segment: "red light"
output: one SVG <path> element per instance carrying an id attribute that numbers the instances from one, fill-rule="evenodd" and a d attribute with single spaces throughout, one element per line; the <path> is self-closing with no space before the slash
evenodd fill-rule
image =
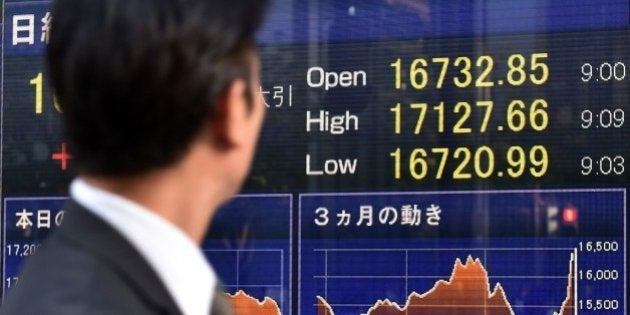
<path id="1" fill-rule="evenodd" d="M 577 209 L 573 207 L 565 207 L 562 214 L 563 221 L 567 223 L 574 223 L 577 221 L 578 213 Z"/>

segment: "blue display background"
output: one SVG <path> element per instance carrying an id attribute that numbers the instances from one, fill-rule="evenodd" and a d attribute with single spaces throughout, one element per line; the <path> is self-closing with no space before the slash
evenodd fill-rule
<path id="1" fill-rule="evenodd" d="M 451 37 L 537 33 L 567 32 L 572 31 L 626 29 L 630 24 L 628 0 L 580 0 L 530 1 L 526 0 L 508 1 L 397 1 L 369 0 L 365 1 L 347 0 L 303 1 L 275 0 L 271 2 L 268 16 L 258 36 L 260 44 L 294 44 L 408 39 L 428 37 Z M 7 2 L 5 6 L 4 55 L 41 55 L 45 46 L 41 41 L 41 20 L 49 9 L 50 1 Z M 35 14 L 35 43 L 31 45 L 26 44 L 12 45 L 13 25 L 13 16 L 19 14 Z"/>
<path id="2" fill-rule="evenodd" d="M 214 221 L 213 228 L 208 234 L 202 246 L 207 258 L 211 261 L 215 270 L 224 284 L 226 291 L 233 293 L 241 289 L 250 295 L 262 301 L 264 297 L 270 297 L 277 302 L 284 314 L 289 313 L 291 297 L 290 291 L 291 271 L 290 267 L 291 257 L 291 217 L 292 199 L 290 194 L 282 195 L 244 195 L 238 196 L 219 210 Z M 42 244 L 45 239 L 55 228 L 54 218 L 63 208 L 68 198 L 6 198 L 4 209 L 4 250 L 3 291 L 5 295 L 10 288 L 8 278 L 13 285 L 23 263 L 28 258 L 24 246 Z M 51 228 L 37 228 L 37 211 L 43 209 L 51 210 Z M 24 229 L 17 225 L 20 216 L 16 215 L 24 210 L 33 214 L 30 218 L 34 226 Z"/>
<path id="3" fill-rule="evenodd" d="M 413 193 L 302 195 L 300 199 L 300 314 L 316 314 L 316 296 L 325 296 L 336 315 L 364 313 L 379 300 L 389 299 L 403 306 L 411 292 L 424 293 L 431 289 L 438 280 L 449 280 L 456 258 L 464 262 L 468 256 L 480 260 L 488 272 L 491 290 L 500 282 L 516 314 L 551 314 L 559 311 L 566 294 L 571 253 L 580 241 L 617 241 L 620 249 L 617 253 L 578 253 L 578 269 L 619 269 L 619 281 L 603 282 L 578 281 L 578 298 L 584 299 L 614 298 L 620 301 L 620 309 L 607 314 L 624 314 L 625 244 L 625 228 L 622 219 L 625 215 L 625 194 L 624 190 L 608 191 L 525 191 Z M 336 226 L 336 218 L 326 227 L 316 227 L 314 210 L 322 206 L 332 209 L 344 209 L 358 216 L 359 205 L 420 203 L 437 202 L 442 207 L 441 222 L 437 232 L 421 232 L 415 237 L 390 235 L 375 227 L 374 232 L 378 237 L 368 238 L 369 231 L 351 226 L 344 228 Z M 519 211 L 534 214 L 535 205 L 552 205 L 552 199 L 563 205 L 571 199 L 579 214 L 579 227 L 568 230 L 560 228 L 550 232 L 548 228 L 521 220 L 512 225 L 508 217 L 520 217 Z M 593 225 L 583 230 L 581 225 L 598 216 L 609 217 L 595 222 L 600 227 L 598 232 Z M 512 229 L 511 233 L 504 233 L 502 225 Z M 579 314 L 596 314 L 581 309 Z M 498 209 L 497 205 L 513 205 Z M 547 212 L 539 213 L 547 220 Z M 459 228 L 469 232 L 452 231 Z"/>
<path id="4" fill-rule="evenodd" d="M 206 255 L 222 280 L 227 292 L 234 293 L 241 290 L 261 301 L 266 297 L 270 297 L 276 301 L 284 314 L 290 314 L 291 288 L 291 260 L 292 196 L 288 194 L 282 195 L 242 195 L 236 198 L 219 210 L 215 218 L 208 234 L 202 246 Z"/>
<path id="5" fill-rule="evenodd" d="M 308 1 L 277 0 L 272 2 L 269 18 L 266 21 L 259 38 L 263 44 L 288 44 L 342 42 L 409 39 L 432 37 L 453 37 L 514 34 L 568 32 L 572 31 L 624 29 L 629 28 L 629 2 L 624 0 L 582 0 L 578 1 L 564 0 L 540 1 L 520 0 L 500 1 L 475 1 L 465 0 L 443 1 L 421 0 L 416 1 L 376 0 L 340 0 Z"/>
<path id="6" fill-rule="evenodd" d="M 291 279 L 291 195 L 262 196 L 238 198 L 220 212 L 203 247 L 230 292 L 241 289 L 258 298 L 269 296 L 277 300 L 284 314 L 290 314 L 291 280 L 300 286 L 300 310 L 302 314 L 314 314 L 315 295 L 324 295 L 335 307 L 336 314 L 360 314 L 379 299 L 388 298 L 403 304 L 411 291 L 426 292 L 438 279 L 447 280 L 456 259 L 465 260 L 469 255 L 481 259 L 489 274 L 491 287 L 500 281 L 517 314 L 547 314 L 558 309 L 564 295 L 570 250 L 580 241 L 603 240 L 619 242 L 623 252 L 609 255 L 580 255 L 580 265 L 586 268 L 616 268 L 624 271 L 622 278 L 627 278 L 624 256 L 626 248 L 625 211 L 626 202 L 622 191 L 590 191 L 484 192 L 381 194 L 303 195 L 300 210 L 300 244 L 299 279 Z M 283 44 L 381 42 L 410 39 L 478 36 L 480 42 L 491 35 L 536 34 L 628 29 L 630 23 L 628 0 L 471 1 L 323 0 L 275 0 L 258 38 L 262 45 L 280 45 L 274 57 L 280 61 L 292 53 L 291 49 L 282 50 Z M 313 225 L 313 207 L 325 203 L 333 212 L 346 208 L 353 212 L 366 201 L 377 205 L 419 203 L 423 205 L 437 203 L 444 209 L 439 228 L 423 224 L 418 227 L 401 226 L 351 227 L 340 229 L 334 225 L 319 229 Z M 21 247 L 41 242 L 49 233 L 48 229 L 18 230 L 16 213 L 25 209 L 32 212 L 42 209 L 50 209 L 53 217 L 63 208 L 65 198 L 6 198 L 12 196 L 44 194 L 29 189 L 42 186 L 29 176 L 24 176 L 36 184 L 27 184 L 28 190 L 6 196 L 9 187 L 3 178 L 4 217 L 3 228 L 3 280 L 16 278 L 25 253 L 10 255 L 6 245 Z M 40 57 L 45 46 L 40 40 L 42 21 L 51 1 L 3 1 L 4 26 L 3 61 L 10 65 L 23 56 Z M 580 298 L 614 297 L 623 302 L 622 309 L 607 314 L 622 314 L 626 309 L 623 282 L 580 283 Z M 533 213 L 535 206 L 575 206 L 579 210 L 579 225 L 562 224 L 550 234 L 545 213 Z M 13 15 L 34 14 L 34 44 L 12 45 Z M 342 50 L 329 53 L 332 65 L 351 66 L 363 60 L 353 60 Z M 604 62 L 612 60 L 619 52 L 588 50 L 592 59 L 578 62 Z M 344 189 L 369 190 L 374 188 L 309 184 L 307 191 Z M 597 92 L 569 88 L 570 93 L 587 94 L 599 102 L 593 106 L 609 106 Z M 292 155 L 277 149 L 278 158 L 267 158 L 285 163 Z M 322 275 L 368 277 L 363 279 L 321 278 Z M 600 86 L 603 95 L 621 95 L 610 91 L 609 86 Z M 556 185 L 575 185 L 572 181 L 561 178 Z M 298 192 L 292 185 L 275 191 Z M 604 34 L 598 43 L 603 47 L 609 47 Z M 532 248 L 537 250 L 505 250 L 506 247 Z M 343 97 L 343 104 L 353 100 L 363 104 L 360 99 Z M 580 51 L 593 44 L 574 46 Z M 335 306 L 349 303 L 359 304 L 353 307 Z M 301 86 L 294 85 L 297 100 Z M 289 139 L 281 144 L 299 145 Z M 522 308 L 528 305 L 547 306 L 539 308 Z M 556 83 L 554 88 L 565 90 L 565 86 Z M 30 149 L 32 139 L 22 144 Z M 281 78 L 289 73 L 282 67 Z M 278 167 L 284 177 L 289 173 Z M 3 281 L 4 293 L 9 282 Z M 574 66 L 577 81 L 579 68 Z M 367 251 L 345 251 L 359 248 Z M 273 137 L 284 136 L 278 132 Z"/>
<path id="7" fill-rule="evenodd" d="M 18 56 L 41 55 L 44 53 L 45 43 L 41 41 L 42 35 L 42 28 L 43 24 L 41 20 L 45 17 L 46 13 L 50 11 L 50 1 L 29 1 L 25 2 L 7 2 L 4 6 L 4 57 L 11 56 Z M 15 15 L 34 15 L 33 32 L 34 44 L 20 43 L 13 45 L 13 37 L 14 33 L 13 20 Z M 19 33 L 18 36 L 23 36 L 27 33 Z M 25 25 L 24 23 L 19 25 Z"/>
<path id="8" fill-rule="evenodd" d="M 9 284 L 14 285 L 21 266 L 31 253 L 24 249 L 27 246 L 33 245 L 35 246 L 40 245 L 45 238 L 55 229 L 55 218 L 64 208 L 67 198 L 63 197 L 52 197 L 32 198 L 29 197 L 25 198 L 4 198 L 3 247 L 3 296 L 6 296 Z M 49 228 L 38 226 L 37 212 L 41 210 L 50 210 L 52 220 Z M 24 228 L 17 226 L 20 218 L 17 214 L 24 210 L 33 215 L 28 217 L 34 225 Z"/>

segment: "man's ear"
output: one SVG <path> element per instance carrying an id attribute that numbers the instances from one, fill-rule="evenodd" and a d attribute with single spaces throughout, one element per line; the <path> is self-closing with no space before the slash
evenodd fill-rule
<path id="1" fill-rule="evenodd" d="M 221 95 L 217 104 L 216 115 L 212 127 L 213 138 L 220 147 L 225 148 L 231 148 L 239 145 L 245 141 L 247 136 L 247 125 L 249 112 L 248 107 L 248 103 L 246 98 L 247 86 L 243 79 L 234 79 L 227 87 Z"/>

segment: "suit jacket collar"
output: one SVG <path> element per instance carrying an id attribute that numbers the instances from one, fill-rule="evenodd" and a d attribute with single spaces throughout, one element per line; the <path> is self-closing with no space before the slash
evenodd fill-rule
<path id="1" fill-rule="evenodd" d="M 67 242 L 72 243 L 97 256 L 105 263 L 112 267 L 115 271 L 121 274 L 121 278 L 128 280 L 130 285 L 144 298 L 152 305 L 164 310 L 165 314 L 182 314 L 164 285 L 159 279 L 157 275 L 135 248 L 115 230 L 106 223 L 85 209 L 71 198 L 66 206 L 66 214 L 62 225 L 58 230 L 57 234 Z"/>

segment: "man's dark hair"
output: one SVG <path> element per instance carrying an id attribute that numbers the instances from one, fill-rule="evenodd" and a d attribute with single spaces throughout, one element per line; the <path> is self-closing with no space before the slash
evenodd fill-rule
<path id="1" fill-rule="evenodd" d="M 53 9 L 53 23 L 47 53 L 47 61 L 54 91 L 64 111 L 64 126 L 78 170 L 93 175 L 132 175 L 169 165 L 177 160 L 185 153 L 194 137 L 198 135 L 204 124 L 214 118 L 216 103 L 230 82 L 238 78 L 245 79 L 249 85 L 255 32 L 261 22 L 266 1 L 254 0 L 56 0 Z"/>

